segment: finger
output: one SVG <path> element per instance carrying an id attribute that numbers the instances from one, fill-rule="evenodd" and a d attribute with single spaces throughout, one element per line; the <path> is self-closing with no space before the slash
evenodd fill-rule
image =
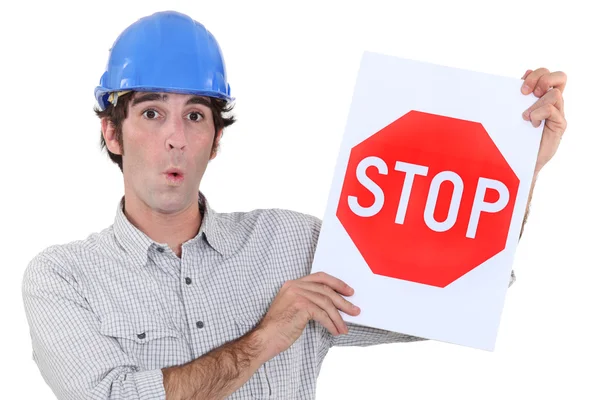
<path id="1" fill-rule="evenodd" d="M 526 79 L 527 76 L 532 72 L 534 71 L 529 69 L 525 72 L 525 73 L 521 79 L 523 80 Z"/>
<path id="2" fill-rule="evenodd" d="M 318 322 L 326 328 L 332 335 L 336 336 L 342 333 L 340 332 L 336 326 L 329 316 L 327 312 L 312 302 L 309 310 L 308 310 L 310 314 L 312 319 Z"/>
<path id="3" fill-rule="evenodd" d="M 563 112 L 564 104 L 564 100 L 561 93 L 558 89 L 550 89 L 543 97 L 538 100 L 523 113 L 523 119 L 530 120 L 530 115 L 532 111 L 541 107 L 548 105 L 554 105 L 564 117 L 564 110 Z"/>
<path id="4" fill-rule="evenodd" d="M 308 290 L 302 290 L 300 294 L 314 304 L 326 312 L 329 318 L 334 324 L 338 332 L 343 333 L 347 333 L 348 329 L 340 314 L 338 310 L 331 299 L 327 296 L 323 294 L 316 292 Z"/>
<path id="5" fill-rule="evenodd" d="M 549 70 L 545 68 L 540 68 L 536 70 L 527 75 L 525 79 L 521 89 L 522 93 L 525 95 L 532 93 L 535 88 L 540 77 L 545 74 L 549 74 Z"/>
<path id="6" fill-rule="evenodd" d="M 538 80 L 533 92 L 538 97 L 543 96 L 549 89 L 554 88 L 558 89 L 561 93 L 563 92 L 567 82 L 567 75 L 561 71 L 560 71 L 542 75 Z"/>
<path id="7" fill-rule="evenodd" d="M 561 126 L 566 125 L 566 121 L 557 108 L 550 104 L 548 104 L 536 109 L 531 112 L 530 117 L 531 122 L 534 127 L 539 127 L 542 121 L 547 120 L 545 124 L 556 124 L 557 126 Z"/>
<path id="8" fill-rule="evenodd" d="M 360 313 L 360 309 L 331 288 L 325 284 L 313 282 L 299 282 L 298 285 L 304 289 L 318 293 L 322 295 L 327 296 L 337 309 L 341 310 L 350 315 L 357 315 Z"/>
<path id="9" fill-rule="evenodd" d="M 341 280 L 328 274 L 324 272 L 316 272 L 318 273 L 311 274 L 300 279 L 301 281 L 312 282 L 316 282 L 325 284 L 330 287 L 334 290 L 346 296 L 350 296 L 354 293 L 354 289 Z"/>

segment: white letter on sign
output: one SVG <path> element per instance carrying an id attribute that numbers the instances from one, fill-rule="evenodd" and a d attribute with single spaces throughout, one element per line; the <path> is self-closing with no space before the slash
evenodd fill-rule
<path id="1" fill-rule="evenodd" d="M 408 203 L 415 175 L 426 176 L 428 172 L 428 167 L 419 165 L 397 161 L 395 165 L 395 170 L 405 172 L 406 174 L 401 194 L 395 221 L 398 224 L 403 224 L 405 217 Z"/>
<path id="2" fill-rule="evenodd" d="M 348 196 L 348 204 L 350 208 L 357 216 L 366 217 L 370 217 L 376 215 L 382 208 L 384 204 L 384 194 L 381 188 L 366 175 L 367 168 L 373 166 L 377 167 L 379 173 L 387 175 L 388 171 L 387 165 L 385 163 L 381 158 L 370 156 L 362 160 L 357 166 L 356 175 L 359 182 L 375 196 L 375 202 L 369 207 L 363 207 L 359 204 L 356 196 Z"/>
<path id="3" fill-rule="evenodd" d="M 476 233 L 481 212 L 486 212 L 493 213 L 501 211 L 508 203 L 509 197 L 509 193 L 507 187 L 502 182 L 495 180 L 480 177 L 478 182 L 472 210 L 468 226 L 466 237 L 471 238 L 475 238 Z M 494 203 L 485 203 L 484 199 L 487 188 L 495 189 L 499 194 L 499 199 Z"/>
<path id="4" fill-rule="evenodd" d="M 443 232 L 448 230 L 453 227 L 457 219 L 457 217 L 464 187 L 463 182 L 459 175 L 451 171 L 444 171 L 437 174 L 432 180 L 428 196 L 424 214 L 424 219 L 428 227 L 434 231 L 439 232 Z M 454 188 L 450 205 L 447 217 L 445 221 L 441 222 L 436 221 L 434 217 L 434 213 L 439 193 L 439 188 L 444 181 L 449 181 L 453 183 Z"/>

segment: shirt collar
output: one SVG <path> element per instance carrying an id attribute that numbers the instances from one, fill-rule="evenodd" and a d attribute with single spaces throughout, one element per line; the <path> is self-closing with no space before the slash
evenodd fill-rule
<path id="1" fill-rule="evenodd" d="M 235 250 L 231 243 L 231 228 L 227 222 L 217 213 L 210 207 L 208 202 L 203 194 L 199 191 L 199 204 L 201 212 L 203 216 L 201 226 L 197 237 L 201 235 L 213 249 L 223 256 L 227 256 L 233 253 Z"/>
<path id="2" fill-rule="evenodd" d="M 167 243 L 159 243 L 153 240 L 131 223 L 126 216 L 123 209 L 125 200 L 123 196 L 120 200 L 118 205 L 113 227 L 116 238 L 119 243 L 129 255 L 133 257 L 139 264 L 144 264 L 147 262 L 148 252 L 152 247 L 166 247 Z M 209 207 L 208 203 L 204 195 L 198 191 L 198 203 L 202 217 L 202 221 L 201 226 L 197 235 L 185 243 L 194 243 L 203 239 L 215 250 L 223 256 L 228 255 L 231 249 L 227 239 L 227 229 L 219 219 L 217 213 Z"/>

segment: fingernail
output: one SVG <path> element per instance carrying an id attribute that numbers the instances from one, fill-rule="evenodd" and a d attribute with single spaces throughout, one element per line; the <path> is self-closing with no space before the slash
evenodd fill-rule
<path id="1" fill-rule="evenodd" d="M 529 112 L 530 113 L 527 109 L 522 115 L 524 120 L 528 120 L 529 116 Z"/>
<path id="2" fill-rule="evenodd" d="M 360 312 L 360 308 L 358 306 L 354 305 L 353 304 L 353 309 L 356 311 Z"/>
<path id="3" fill-rule="evenodd" d="M 523 83 L 522 89 L 522 93 L 524 94 L 528 94 L 531 90 L 531 89 L 528 85 L 524 84 Z"/>
<path id="4" fill-rule="evenodd" d="M 351 294 L 354 294 L 354 289 L 351 287 L 349 287 Z"/>

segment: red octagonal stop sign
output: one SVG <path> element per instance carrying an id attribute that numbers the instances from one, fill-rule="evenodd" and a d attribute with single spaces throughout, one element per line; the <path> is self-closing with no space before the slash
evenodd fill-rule
<path id="1" fill-rule="evenodd" d="M 351 152 L 336 214 L 371 270 L 377 274 L 439 287 L 445 287 L 504 249 L 520 181 L 480 123 L 415 111 L 411 111 L 354 147 Z"/>

